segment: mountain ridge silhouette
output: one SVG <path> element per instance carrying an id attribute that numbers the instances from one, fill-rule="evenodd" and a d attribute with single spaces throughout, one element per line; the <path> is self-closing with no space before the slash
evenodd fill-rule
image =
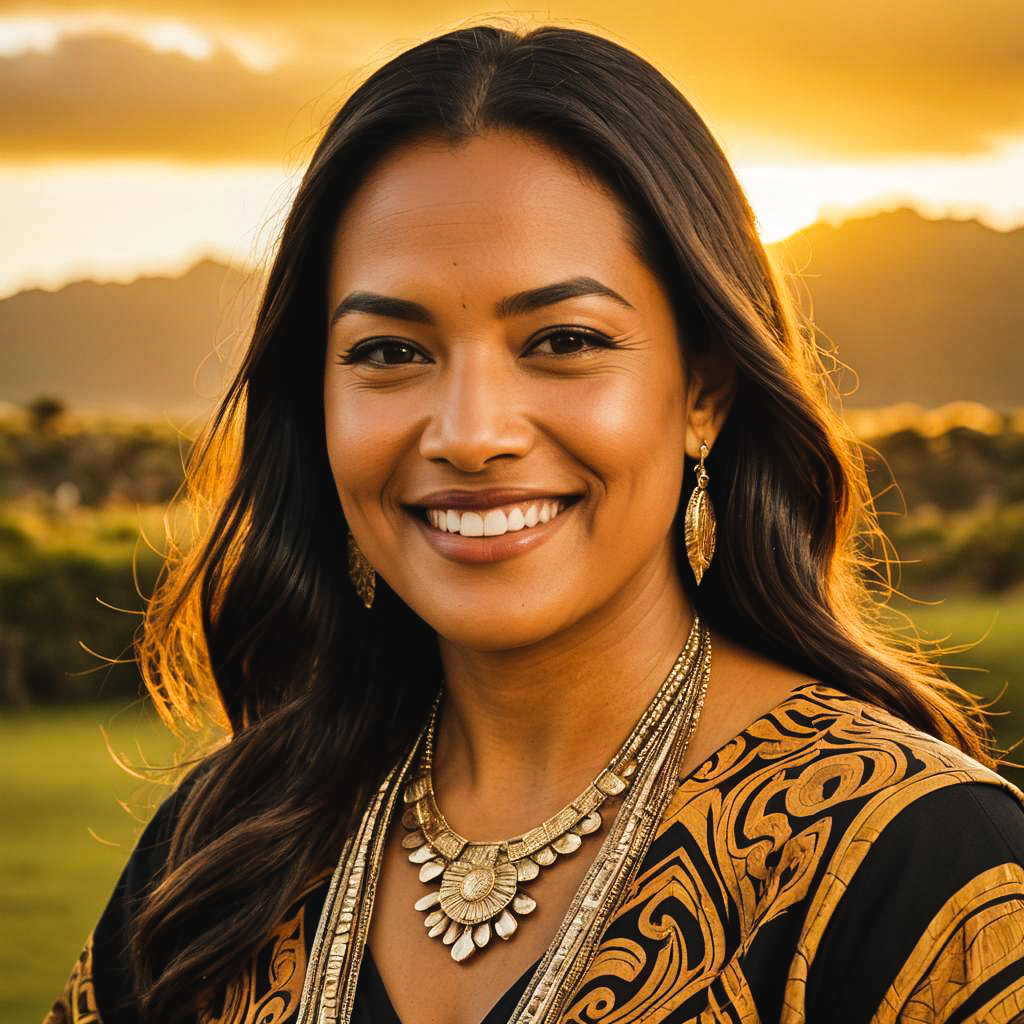
<path id="1" fill-rule="evenodd" d="M 818 222 L 771 246 L 804 313 L 812 314 L 820 345 L 853 370 L 841 369 L 836 376 L 847 408 L 868 408 L 909 401 L 929 408 L 962 399 L 1001 408 L 1024 405 L 1024 281 L 1024 228 L 1001 233 L 972 220 L 928 220 L 912 209 L 904 209 L 848 219 L 837 225 Z M 262 283 L 257 272 L 204 259 L 176 278 L 148 274 L 128 283 L 71 282 L 56 290 L 29 289 L 0 300 L 0 401 L 23 404 L 40 395 L 53 395 L 74 407 L 143 413 L 200 415 L 212 408 L 244 345 Z"/>

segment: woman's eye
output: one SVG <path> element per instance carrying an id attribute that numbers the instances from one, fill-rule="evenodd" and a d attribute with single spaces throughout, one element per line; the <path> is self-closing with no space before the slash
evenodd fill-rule
<path id="1" fill-rule="evenodd" d="M 428 361 L 418 349 L 408 343 L 395 340 L 378 340 L 359 343 L 342 357 L 342 362 L 347 364 L 364 363 L 380 366 L 393 366 L 427 362 Z"/>
<path id="2" fill-rule="evenodd" d="M 612 347 L 611 340 L 603 335 L 593 331 L 567 328 L 548 332 L 528 347 L 528 354 L 535 354 L 563 356 L 576 354 L 592 348 L 605 348 Z"/>

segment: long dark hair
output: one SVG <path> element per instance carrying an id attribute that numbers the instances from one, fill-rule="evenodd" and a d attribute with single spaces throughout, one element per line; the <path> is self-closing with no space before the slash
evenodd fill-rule
<path id="1" fill-rule="evenodd" d="M 384 584 L 371 611 L 362 609 L 346 575 L 345 522 L 328 466 L 322 401 L 328 245 L 341 210 L 369 169 L 388 152 L 424 135 L 459 141 L 496 129 L 539 137 L 579 161 L 617 193 L 635 231 L 638 246 L 672 296 L 685 346 L 725 352 L 738 368 L 736 400 L 707 465 L 721 531 L 715 560 L 698 591 L 686 564 L 679 566 L 693 603 L 712 626 L 748 646 L 879 706 L 987 761 L 986 732 L 975 706 L 915 649 L 888 636 L 867 583 L 874 520 L 859 449 L 831 408 L 811 329 L 801 322 L 758 237 L 754 216 L 725 158 L 698 114 L 657 70 L 617 44 L 576 30 L 546 27 L 525 34 L 478 26 L 441 36 L 401 54 L 360 85 L 327 128 L 293 202 L 243 363 L 188 468 L 191 497 L 210 514 L 205 533 L 188 553 L 172 553 L 150 605 L 139 657 L 155 701 L 169 719 L 210 699 L 232 737 L 209 757 L 191 785 L 173 835 L 167 869 L 139 915 L 136 947 L 138 979 L 147 1021 L 172 1021 L 188 1017 L 275 925 L 308 878 L 334 861 L 364 799 L 422 722 L 441 675 L 433 633 Z"/>

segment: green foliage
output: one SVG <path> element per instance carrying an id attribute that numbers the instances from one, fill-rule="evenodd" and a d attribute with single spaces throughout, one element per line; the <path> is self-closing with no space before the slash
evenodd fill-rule
<path id="1" fill-rule="evenodd" d="M 893 513 L 930 507 L 946 512 L 971 510 L 982 505 L 997 505 L 1021 500 L 1024 486 L 1024 435 L 1011 420 L 996 433 L 954 423 L 940 434 L 926 433 L 914 428 L 905 428 L 874 440 L 865 455 L 873 494 L 879 495 L 878 504 L 880 512 Z"/>
<path id="2" fill-rule="evenodd" d="M 943 515 L 932 506 L 906 516 L 884 520 L 884 527 L 901 560 L 900 587 L 906 592 L 930 594 L 967 591 L 979 593 L 1004 593 L 1024 581 L 1024 502 L 1014 502 L 1003 506 L 985 507 L 964 513 Z"/>
<path id="3" fill-rule="evenodd" d="M 66 507 L 80 504 L 93 508 L 112 503 L 153 504 L 170 501 L 180 486 L 191 443 L 170 425 L 116 421 L 80 420 L 66 415 L 47 419 L 47 429 L 41 429 L 34 414 L 25 421 L 9 419 L 0 423 L 0 501 L 49 500 Z"/>
<path id="4" fill-rule="evenodd" d="M 28 403 L 26 407 L 32 428 L 37 432 L 44 432 L 53 428 L 59 418 L 65 410 L 65 404 L 61 399 L 49 396 L 40 396 Z"/>
<path id="5" fill-rule="evenodd" d="M 124 511 L 89 512 L 81 510 L 74 514 L 43 513 L 9 509 L 0 516 L 0 682 L 6 690 L 6 703 L 137 694 L 140 680 L 134 664 L 107 664 L 104 659 L 131 658 L 132 640 L 144 607 L 142 594 L 150 593 L 162 560 L 140 538 L 140 527 L 145 524 L 155 537 L 161 537 L 153 511 L 146 516 Z"/>
<path id="6" fill-rule="evenodd" d="M 903 426 L 875 439 L 865 450 L 866 464 L 881 523 L 900 560 L 899 585 L 906 593 L 937 595 L 951 592 L 1002 593 L 1024 582 L 1024 433 L 1018 418 L 970 409 L 968 419 L 980 420 L 974 424 L 932 414 L 921 416 L 916 425 Z"/>

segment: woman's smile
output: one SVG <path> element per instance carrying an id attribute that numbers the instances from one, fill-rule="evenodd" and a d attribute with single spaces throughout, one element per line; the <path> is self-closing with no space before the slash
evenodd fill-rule
<path id="1" fill-rule="evenodd" d="M 562 511 L 563 505 L 557 500 L 512 505 L 501 508 L 483 508 L 479 511 L 460 512 L 456 509 L 427 509 L 427 521 L 438 530 L 467 537 L 496 537 L 546 524 Z"/>
<path id="2" fill-rule="evenodd" d="M 433 550 L 443 557 L 457 562 L 472 563 L 496 562 L 532 551 L 551 537 L 562 526 L 578 501 L 575 497 L 531 496 L 515 501 L 508 496 L 494 492 L 452 491 L 435 497 L 423 508 L 412 507 L 410 511 Z"/>

